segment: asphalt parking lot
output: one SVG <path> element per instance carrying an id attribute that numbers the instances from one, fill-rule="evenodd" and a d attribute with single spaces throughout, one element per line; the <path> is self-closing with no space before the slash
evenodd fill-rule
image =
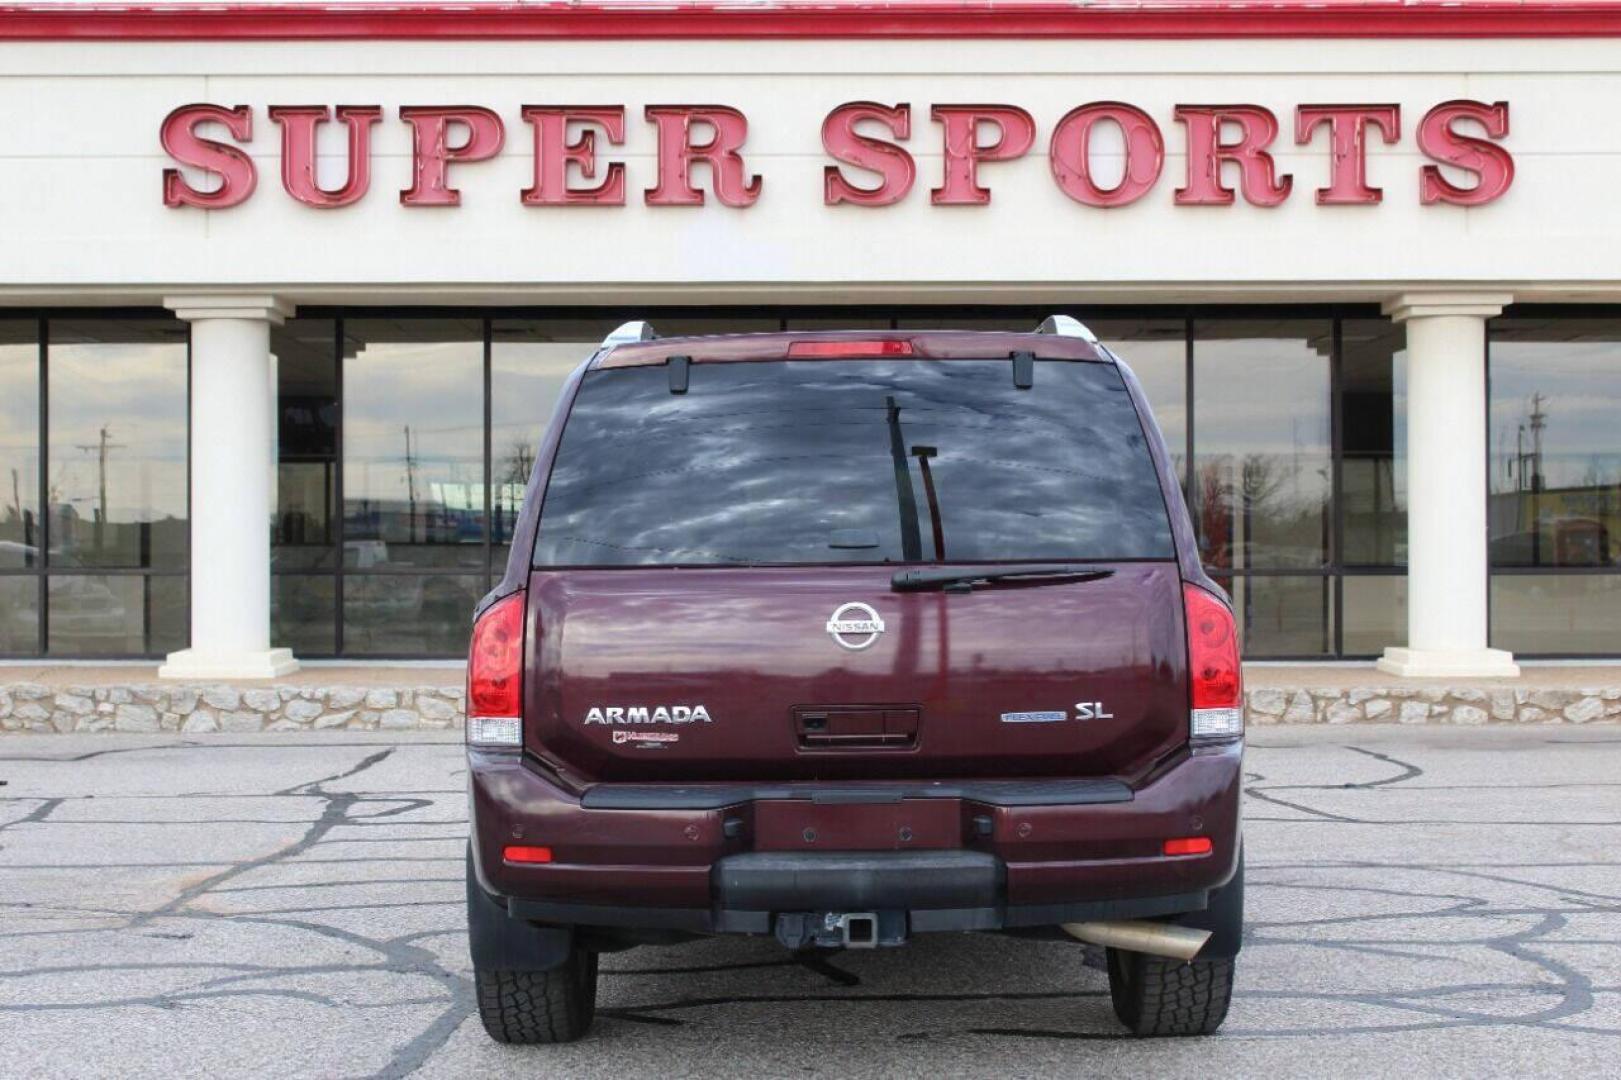
<path id="1" fill-rule="evenodd" d="M 1216 1039 L 1139 1041 L 1123 1036 L 1109 1009 L 1105 978 L 1080 946 L 971 935 L 922 938 L 906 948 L 795 960 L 770 942 L 726 940 L 605 957 L 598 1026 L 587 1042 L 560 1048 L 505 1048 L 489 1042 L 472 1013 L 461 894 L 465 816 L 461 749 L 452 736 L 11 737 L 0 745 L 0 1076 L 259 1076 L 337 1077 L 790 1075 L 1443 1076 L 1614 1075 L 1621 1045 L 1621 728 L 1526 729 L 1346 728 L 1264 729 L 1251 738 L 1247 816 L 1249 926 L 1232 1013 Z"/>

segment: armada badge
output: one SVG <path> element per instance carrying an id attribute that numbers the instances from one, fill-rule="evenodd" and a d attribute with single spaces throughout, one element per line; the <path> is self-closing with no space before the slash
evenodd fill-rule
<path id="1" fill-rule="evenodd" d="M 584 720 L 584 724 L 623 725 L 671 724 L 711 723 L 712 719 L 705 706 L 700 704 L 693 706 L 668 706 L 606 707 L 594 706 L 590 707 Z"/>
<path id="2" fill-rule="evenodd" d="M 876 642 L 885 629 L 885 624 L 874 608 L 864 603 L 850 601 L 837 608 L 825 625 L 825 629 L 840 646 L 855 651 L 866 649 Z"/>

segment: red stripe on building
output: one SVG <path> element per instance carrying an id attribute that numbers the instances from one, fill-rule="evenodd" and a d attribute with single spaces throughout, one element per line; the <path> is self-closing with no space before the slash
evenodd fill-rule
<path id="1" fill-rule="evenodd" d="M 837 38 L 1000 38 L 1147 39 L 1270 38 L 1544 38 L 1621 36 L 1621 1 L 1607 0 L 1574 3 L 1412 0 L 1326 0 L 1322 3 L 1178 0 L 1162 3 L 942 2 L 938 0 L 765 5 L 678 1 L 664 4 L 590 3 L 339 4 L 283 5 L 271 4 L 141 5 L 0 4 L 0 40 L 535 40 Z"/>

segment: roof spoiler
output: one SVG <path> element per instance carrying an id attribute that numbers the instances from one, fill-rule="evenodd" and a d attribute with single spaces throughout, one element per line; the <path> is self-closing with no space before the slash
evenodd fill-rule
<path id="1" fill-rule="evenodd" d="M 1092 344 L 1098 344 L 1098 338 L 1085 324 L 1070 316 L 1059 314 L 1047 316 L 1035 331 L 1040 334 L 1078 338 Z"/>
<path id="2" fill-rule="evenodd" d="M 655 340 L 659 336 L 650 322 L 637 320 L 625 322 L 606 336 L 601 343 L 601 349 L 610 349 L 618 346 Z"/>

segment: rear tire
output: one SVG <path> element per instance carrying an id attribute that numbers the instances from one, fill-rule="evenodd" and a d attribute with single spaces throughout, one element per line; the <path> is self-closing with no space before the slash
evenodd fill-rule
<path id="1" fill-rule="evenodd" d="M 549 971 L 518 971 L 474 969 L 479 1016 L 487 1033 L 496 1041 L 511 1044 L 549 1044 L 575 1041 L 587 1033 L 594 1018 L 598 968 L 597 954 L 575 947 L 564 964 Z"/>
<path id="2" fill-rule="evenodd" d="M 1110 948 L 1106 954 L 1112 1003 L 1118 1019 L 1136 1035 L 1148 1037 L 1210 1035 L 1220 1027 L 1228 1012 L 1235 972 L 1235 958 L 1219 958 L 1187 962 Z"/>

